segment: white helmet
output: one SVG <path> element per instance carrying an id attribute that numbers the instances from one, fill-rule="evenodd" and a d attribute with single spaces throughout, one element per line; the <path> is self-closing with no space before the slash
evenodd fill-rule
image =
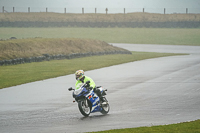
<path id="1" fill-rule="evenodd" d="M 84 71 L 82 70 L 77 70 L 75 73 L 76 80 L 79 80 L 84 77 Z"/>

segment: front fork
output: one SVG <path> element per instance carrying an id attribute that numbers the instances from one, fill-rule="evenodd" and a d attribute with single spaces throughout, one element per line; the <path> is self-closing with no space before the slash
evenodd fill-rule
<path id="1" fill-rule="evenodd" d="M 90 105 L 88 105 L 88 101 L 86 97 L 83 102 L 83 103 L 86 108 Z"/>

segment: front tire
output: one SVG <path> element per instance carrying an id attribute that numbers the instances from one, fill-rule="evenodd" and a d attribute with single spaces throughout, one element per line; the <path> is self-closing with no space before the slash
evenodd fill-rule
<path id="1" fill-rule="evenodd" d="M 82 115 L 86 116 L 86 117 L 90 115 L 91 109 L 88 103 L 87 99 L 83 99 L 85 100 L 78 101 L 78 106 L 80 111 Z"/>

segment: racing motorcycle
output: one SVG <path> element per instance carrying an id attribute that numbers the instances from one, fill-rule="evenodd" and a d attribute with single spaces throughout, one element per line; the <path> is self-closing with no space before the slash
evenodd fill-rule
<path id="1" fill-rule="evenodd" d="M 89 87 L 89 85 L 90 81 L 85 82 L 87 83 L 82 83 L 77 85 L 75 89 L 74 89 L 71 87 L 67 90 L 72 91 L 73 89 L 73 93 L 72 94 L 75 99 L 75 101 L 72 101 L 74 102 L 76 101 L 78 104 L 79 111 L 80 111 L 82 115 L 87 117 L 88 116 L 91 114 L 89 113 L 100 112 L 103 114 L 107 114 L 109 111 L 110 107 L 108 102 L 105 96 L 106 94 L 107 89 L 103 89 L 102 85 L 97 87 L 100 91 L 102 95 L 101 101 L 98 95 L 96 94 L 92 88 L 93 87 Z"/>

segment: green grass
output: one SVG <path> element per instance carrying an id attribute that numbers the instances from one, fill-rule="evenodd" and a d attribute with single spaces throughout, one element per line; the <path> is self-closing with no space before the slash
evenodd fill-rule
<path id="1" fill-rule="evenodd" d="M 111 43 L 125 43 L 146 44 L 157 44 L 178 45 L 189 45 L 200 46 L 200 29 L 192 29 L 164 28 L 68 28 L 52 28 L 48 27 L 50 28 L 0 28 L 0 38 L 3 39 L 7 39 L 11 37 L 22 38 L 33 38 L 37 37 L 48 38 L 86 38 L 95 39 Z"/>
<path id="2" fill-rule="evenodd" d="M 93 133 L 200 133 L 200 120 L 196 120 L 196 121 L 180 123 L 178 124 L 174 124 L 158 126 L 146 127 L 133 128 L 121 129 L 110 130 L 97 132 L 90 132 Z"/>
<path id="3" fill-rule="evenodd" d="M 134 54 L 130 55 L 112 55 L 96 56 L 90 57 L 80 58 L 69 60 L 68 59 L 64 60 L 56 60 L 40 62 L 36 62 L 23 64 L 8 66 L 0 66 L 0 88 L 3 88 L 17 85 L 35 81 L 56 77 L 65 75 L 72 74 L 78 69 L 89 70 L 105 67 L 124 63 L 140 60 L 159 57 L 178 55 L 176 54 L 159 53 L 137 52 L 131 52 Z"/>

